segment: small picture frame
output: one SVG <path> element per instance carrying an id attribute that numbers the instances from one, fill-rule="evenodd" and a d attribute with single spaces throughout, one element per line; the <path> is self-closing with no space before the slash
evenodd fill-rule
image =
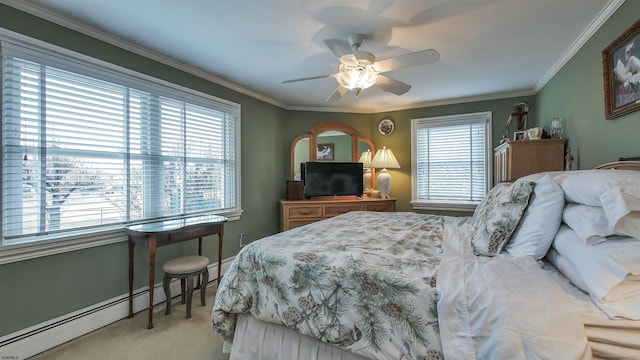
<path id="1" fill-rule="evenodd" d="M 317 161 L 333 161 L 334 159 L 334 143 L 324 143 L 320 144 L 317 144 Z"/>
<path id="2" fill-rule="evenodd" d="M 518 131 L 514 132 L 513 140 L 526 140 L 527 138 L 527 131 Z"/>

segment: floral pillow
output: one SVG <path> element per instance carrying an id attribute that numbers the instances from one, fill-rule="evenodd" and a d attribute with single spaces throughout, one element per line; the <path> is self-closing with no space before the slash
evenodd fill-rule
<path id="1" fill-rule="evenodd" d="M 472 242 L 474 249 L 475 255 L 493 256 L 500 253 L 510 240 L 529 202 L 535 183 L 530 181 L 519 180 L 513 183 L 509 182 L 500 183 L 493 187 L 475 210 L 472 220 Z"/>

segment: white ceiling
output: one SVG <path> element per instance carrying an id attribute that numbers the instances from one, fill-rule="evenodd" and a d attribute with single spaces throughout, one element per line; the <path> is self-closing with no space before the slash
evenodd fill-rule
<path id="1" fill-rule="evenodd" d="M 319 110 L 370 113 L 456 102 L 533 94 L 545 84 L 624 0 L 354 0 L 235 0 L 0 0 L 6 4 L 171 64 L 182 63 L 181 67 L 213 79 L 218 82 L 287 109 Z M 337 102 L 324 102 L 337 86 L 334 77 L 286 84 L 282 80 L 336 73 L 338 61 L 323 43 L 324 38 L 345 39 L 356 32 L 370 36 L 361 49 L 372 52 L 380 60 L 430 48 L 436 49 L 441 55 L 440 62 L 396 70 L 386 75 L 412 85 L 411 91 L 399 96 L 373 88 L 366 89 L 356 98 L 351 92 Z"/>

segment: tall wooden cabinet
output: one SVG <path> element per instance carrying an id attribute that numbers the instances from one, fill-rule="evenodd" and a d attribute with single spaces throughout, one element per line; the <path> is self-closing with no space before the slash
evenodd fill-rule
<path id="1" fill-rule="evenodd" d="M 281 230 L 284 231 L 352 211 L 364 211 L 395 212 L 396 199 L 364 198 L 362 199 L 322 199 L 300 200 L 281 200 Z"/>
<path id="2" fill-rule="evenodd" d="M 537 140 L 523 140 L 507 141 L 494 149 L 494 180 L 496 184 L 503 181 L 513 181 L 523 176 L 539 172 L 564 170 L 566 139 L 541 139 Z"/>

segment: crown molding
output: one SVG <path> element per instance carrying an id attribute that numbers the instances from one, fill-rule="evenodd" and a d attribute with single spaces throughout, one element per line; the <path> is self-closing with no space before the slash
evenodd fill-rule
<path id="1" fill-rule="evenodd" d="M 417 103 L 405 104 L 396 107 L 374 108 L 352 109 L 329 107 L 295 106 L 290 106 L 285 108 L 286 110 L 299 111 L 328 112 L 353 113 L 371 114 L 394 111 L 398 111 L 437 106 L 449 105 L 473 102 L 495 100 L 535 95 L 537 92 L 531 89 L 527 90 L 487 94 L 475 96 L 454 98 L 428 101 Z"/>
<path id="2" fill-rule="evenodd" d="M 331 112 L 371 114 L 384 111 L 392 111 L 407 110 L 417 108 L 496 99 L 512 97 L 535 95 L 546 85 L 626 0 L 610 0 L 606 7 L 602 10 L 590 25 L 586 28 L 561 57 L 538 82 L 534 88 L 529 90 L 491 94 L 477 96 L 447 99 L 407 104 L 382 109 L 372 108 L 354 109 L 350 108 L 312 106 L 292 106 L 218 77 L 212 74 L 136 44 L 68 17 L 59 14 L 43 7 L 17 0 L 0 0 L 0 2 L 24 12 L 105 42 L 144 57 L 151 59 L 235 91 L 284 109 L 296 111 Z"/>
<path id="3" fill-rule="evenodd" d="M 131 42 L 107 32 L 98 29 L 81 22 L 62 15 L 51 10 L 37 5 L 15 0 L 0 0 L 0 3 L 4 4 L 29 14 L 35 16 L 110 44 L 131 52 L 177 69 L 225 87 L 229 89 L 282 108 L 286 108 L 286 104 L 261 94 L 245 88 L 239 85 L 217 77 L 210 73 L 189 65 L 183 63 L 172 58 L 143 47 L 141 45 Z"/>
<path id="4" fill-rule="evenodd" d="M 560 58 L 539 81 L 534 88 L 535 93 L 541 90 L 560 70 L 579 50 L 594 34 L 613 14 L 626 0 L 610 0 L 606 7 L 604 8 L 580 35 Z"/>
<path id="5" fill-rule="evenodd" d="M 512 98 L 535 95 L 537 93 L 532 89 L 528 90 L 495 93 L 486 94 L 475 96 L 452 98 L 417 103 L 412 106 L 405 109 L 393 109 L 390 111 L 400 110 L 404 110 L 416 108 L 428 107 L 457 104 L 481 101 L 497 100 L 502 99 Z"/>

